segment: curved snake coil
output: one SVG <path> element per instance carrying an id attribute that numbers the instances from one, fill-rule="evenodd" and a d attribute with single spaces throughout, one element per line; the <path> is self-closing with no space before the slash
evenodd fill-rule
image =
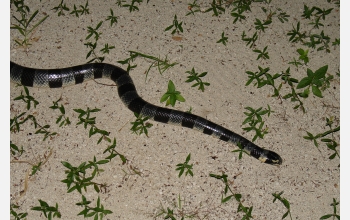
<path id="1" fill-rule="evenodd" d="M 149 103 L 144 100 L 138 95 L 134 84 L 128 72 L 116 66 L 110 64 L 100 63 L 87 64 L 61 69 L 37 69 L 24 67 L 10 61 L 10 77 L 13 82 L 21 84 L 25 86 L 34 87 L 44 87 L 57 88 L 82 83 L 88 80 L 100 78 L 108 78 L 114 81 L 118 88 L 118 94 L 122 101 L 131 111 L 158 122 L 172 124 L 197 130 L 205 134 L 213 136 L 219 139 L 236 145 L 239 143 L 245 152 L 264 163 L 275 165 L 282 165 L 282 158 L 275 152 L 261 148 L 239 135 L 227 129 L 204 118 L 185 112 L 160 107 Z"/>

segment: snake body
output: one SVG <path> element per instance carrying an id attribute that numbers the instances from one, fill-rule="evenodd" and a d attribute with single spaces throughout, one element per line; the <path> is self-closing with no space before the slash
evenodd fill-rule
<path id="1" fill-rule="evenodd" d="M 100 78 L 108 78 L 115 82 L 118 88 L 118 94 L 125 106 L 133 112 L 149 118 L 155 121 L 163 123 L 172 124 L 197 130 L 205 134 L 213 136 L 223 141 L 235 144 L 240 143 L 241 148 L 250 155 L 264 163 L 275 165 L 282 165 L 282 159 L 276 152 L 261 148 L 243 137 L 219 125 L 199 116 L 185 112 L 161 107 L 151 104 L 144 100 L 138 95 L 134 84 L 128 72 L 114 65 L 103 63 L 96 63 L 86 64 L 60 69 L 37 69 L 25 67 L 10 61 L 10 77 L 12 81 L 29 87 L 41 87 L 58 88 L 81 83 L 88 80 Z"/>

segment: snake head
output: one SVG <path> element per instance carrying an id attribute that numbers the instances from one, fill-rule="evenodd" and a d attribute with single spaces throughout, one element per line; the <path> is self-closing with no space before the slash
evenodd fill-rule
<path id="1" fill-rule="evenodd" d="M 259 160 L 265 163 L 273 165 L 281 165 L 283 161 L 281 157 L 276 153 L 272 151 L 266 150 L 264 150 L 264 152 L 259 158 Z"/>

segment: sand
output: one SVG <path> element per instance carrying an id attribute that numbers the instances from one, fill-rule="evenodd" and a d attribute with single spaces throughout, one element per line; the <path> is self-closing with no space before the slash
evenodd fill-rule
<path id="1" fill-rule="evenodd" d="M 334 8 L 323 23 L 324 27 L 311 31 L 318 34 L 323 30 L 333 41 L 339 37 L 340 27 L 339 9 L 335 4 L 324 1 L 272 1 L 269 5 L 262 3 L 253 3 L 244 21 L 233 24 L 233 18 L 230 14 L 231 7 L 218 17 L 202 12 L 209 8 L 211 1 L 204 1 L 199 4 L 201 12 L 186 16 L 189 1 L 153 1 L 136 4 L 139 10 L 133 12 L 117 6 L 114 1 L 89 1 L 89 14 L 77 17 L 68 13 L 64 16 L 59 16 L 52 10 L 60 1 L 42 1 L 26 2 L 32 12 L 40 10 L 33 23 L 46 16 L 50 16 L 33 31 L 31 45 L 27 48 L 18 47 L 13 40 L 21 38 L 17 30 L 11 30 L 11 60 L 21 65 L 36 68 L 61 68 L 87 63 L 86 56 L 89 50 L 84 44 L 94 39 L 86 40 L 88 27 L 95 28 L 100 21 L 105 21 L 98 30 L 101 34 L 97 46 L 97 52 L 106 44 L 116 47 L 105 55 L 104 62 L 127 68 L 116 61 L 128 59 L 130 50 L 178 63 L 161 75 L 155 67 L 151 69 L 146 80 L 145 74 L 152 61 L 141 58 L 135 60 L 136 68 L 130 72 L 140 96 L 151 103 L 164 106 L 159 100 L 167 89 L 168 81 L 172 80 L 187 102 L 177 103 L 174 108 L 183 111 L 192 109 L 192 113 L 206 118 L 251 140 L 255 133 L 243 131 L 246 107 L 258 108 L 270 106 L 273 111 L 270 116 L 263 115 L 268 134 L 254 142 L 258 145 L 276 152 L 284 159 L 282 166 L 270 166 L 246 155 L 239 161 L 237 153 L 232 153 L 237 147 L 191 129 L 154 122 L 147 136 L 133 134 L 130 130 L 134 115 L 123 104 L 118 96 L 116 87 L 98 84 L 93 81 L 60 89 L 30 88 L 30 94 L 40 103 L 27 112 L 25 103 L 12 100 L 21 94 L 22 88 L 11 83 L 11 118 L 22 112 L 33 115 L 40 125 L 50 125 L 49 131 L 58 132 L 56 136 L 43 141 L 43 135 L 35 134 L 36 130 L 31 122 L 24 122 L 19 133 L 11 133 L 11 141 L 26 150 L 21 157 L 11 157 L 11 172 L 11 202 L 20 206 L 17 212 L 28 212 L 27 219 L 45 219 L 41 212 L 30 210 L 35 206 L 39 206 L 39 198 L 53 207 L 57 202 L 62 219 L 84 219 L 77 214 L 84 209 L 76 205 L 83 197 L 76 191 L 67 194 L 67 185 L 61 182 L 66 176 L 62 160 L 78 167 L 83 162 L 103 159 L 109 155 L 102 152 L 110 145 L 106 140 L 98 144 L 99 134 L 89 138 L 88 130 L 78 124 L 78 114 L 73 109 L 97 108 L 102 110 L 94 114 L 97 127 L 110 132 L 109 137 L 116 140 L 116 150 L 128 159 L 126 165 L 117 157 L 110 162 L 99 166 L 103 171 L 93 181 L 107 185 L 99 194 L 90 185 L 83 194 L 94 208 L 99 196 L 104 208 L 113 211 L 103 219 L 164 219 L 166 214 L 160 215 L 162 208 L 173 210 L 176 219 L 193 215 L 195 219 L 241 219 L 244 214 L 236 211 L 239 203 L 233 199 L 224 204 L 220 203 L 225 186 L 222 181 L 209 176 L 226 174 L 233 192 L 242 195 L 242 205 L 253 208 L 251 215 L 256 219 L 280 219 L 287 210 L 280 201 L 274 201 L 273 193 L 285 192 L 280 196 L 289 201 L 292 219 L 318 219 L 322 216 L 333 212 L 332 201 L 340 199 L 340 177 L 339 158 L 329 159 L 332 152 L 321 140 L 317 149 L 311 141 L 303 139 L 307 131 L 315 135 L 330 129 L 326 125 L 326 118 L 334 118 L 333 128 L 339 126 L 340 116 L 340 78 L 336 75 L 340 64 L 339 46 L 330 46 L 330 53 L 289 42 L 287 34 L 300 21 L 302 30 L 311 30 L 310 21 L 302 18 L 304 3 L 309 7 L 316 6 L 322 9 Z M 248 77 L 246 71 L 258 72 L 258 67 L 269 68 L 269 74 L 281 73 L 289 68 L 292 77 L 300 80 L 305 77 L 308 68 L 314 71 L 328 64 L 328 73 L 335 77 L 323 94 L 323 98 L 315 97 L 312 93 L 308 99 L 302 99 L 307 113 L 292 108 L 298 103 L 273 96 L 273 89 L 270 85 L 258 88 L 252 84 L 245 87 Z M 280 8 L 290 16 L 288 22 L 282 23 L 275 16 L 265 32 L 258 31 L 259 37 L 253 49 L 240 39 L 244 30 L 248 38 L 255 33 L 255 19 L 265 20 L 266 16 L 261 7 L 273 10 Z M 211 84 L 203 92 L 185 82 L 192 67 L 198 73 L 209 72 L 202 80 Z M 48 107 L 60 98 L 72 125 L 60 127 L 54 123 L 61 113 Z M 183 162 L 190 153 L 194 176 L 182 175 L 179 179 L 176 165 Z M 299 57 L 298 48 L 309 49 L 309 63 L 298 68 L 288 63 Z M 163 30 L 172 24 L 175 13 L 183 28 L 183 33 L 172 34 Z M 262 50 L 266 45 L 270 59 L 256 59 L 258 55 L 252 49 Z M 32 165 L 40 162 L 44 163 L 36 174 L 26 179 Z M 105 20 L 112 8 L 119 22 L 110 27 L 110 22 Z M 290 86 L 284 83 L 280 92 L 282 96 L 291 92 Z M 226 46 L 218 42 L 223 31 L 228 39 Z M 74 4 L 80 5 L 82 1 L 66 1 L 67 6 L 72 10 Z M 19 15 L 12 4 L 11 15 Z M 96 80 L 100 82 L 114 85 L 110 80 Z M 339 131 L 333 136 L 339 144 Z M 282 79 L 276 79 L 276 88 L 281 83 Z M 11 17 L 11 24 L 16 24 L 15 20 Z"/>

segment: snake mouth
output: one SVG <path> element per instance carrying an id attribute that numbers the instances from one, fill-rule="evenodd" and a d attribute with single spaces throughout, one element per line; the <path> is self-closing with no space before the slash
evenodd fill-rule
<path id="1" fill-rule="evenodd" d="M 283 159 L 276 153 L 272 151 L 269 151 L 266 155 L 266 159 L 265 163 L 271 164 L 274 165 L 281 165 L 283 161 Z"/>

